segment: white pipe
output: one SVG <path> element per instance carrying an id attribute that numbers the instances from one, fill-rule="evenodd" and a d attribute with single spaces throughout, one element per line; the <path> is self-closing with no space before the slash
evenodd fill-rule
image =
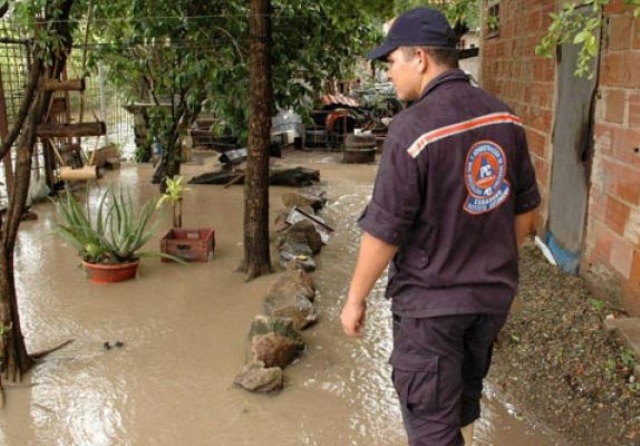
<path id="1" fill-rule="evenodd" d="M 550 263 L 556 267 L 557 263 L 551 251 L 545 243 L 537 236 L 535 236 L 534 240 L 536 245 L 540 250 L 544 256 L 548 261 Z"/>

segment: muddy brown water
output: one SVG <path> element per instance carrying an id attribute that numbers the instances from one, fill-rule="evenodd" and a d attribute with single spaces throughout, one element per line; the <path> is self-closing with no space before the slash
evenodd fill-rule
<path id="1" fill-rule="evenodd" d="M 370 300 L 366 337 L 357 341 L 343 337 L 339 324 L 339 314 L 360 236 L 355 221 L 370 193 L 376 166 L 342 165 L 337 154 L 288 152 L 279 163 L 319 168 L 330 200 L 321 215 L 338 230 L 318 258 L 319 269 L 314 275 L 319 291 L 316 303 L 322 320 L 303 334 L 309 348 L 299 362 L 285 369 L 286 387 L 280 395 L 255 395 L 233 387 L 232 381 L 247 359 L 246 335 L 252 318 L 261 311 L 261 300 L 276 276 L 272 275 L 246 283 L 242 274 L 234 272 L 242 257 L 242 187 L 194 186 L 184 201 L 184 227 L 215 227 L 216 249 L 213 261 L 182 266 L 144 258 L 136 280 L 109 286 L 87 283 L 71 248 L 52 235 L 54 214 L 50 203 L 33 206 L 40 219 L 23 223 L 16 255 L 17 284 L 24 332 L 30 352 L 46 349 L 72 338 L 75 342 L 49 356 L 19 384 L 6 387 L 7 405 L 0 415 L 0 445 L 71 445 L 94 446 L 119 445 L 370 445 L 393 446 L 407 444 L 395 395 L 389 381 L 390 326 L 388 304 L 382 296 L 383 282 L 379 282 Z M 542 446 L 554 444 L 525 421 L 514 416 L 493 396 L 490 387 L 483 408 L 483 418 L 476 428 L 476 446 Z M 138 200 L 158 193 L 149 181 L 151 166 L 126 166 L 99 183 L 103 187 L 112 180 L 126 186 Z M 214 168 L 210 157 L 201 165 L 185 165 L 184 173 L 191 176 Z M 280 209 L 280 195 L 293 189 L 277 187 L 271 188 L 271 209 Z M 171 219 L 166 208 L 158 236 L 149 243 L 154 250 Z M 121 341 L 125 346 L 106 350 L 103 343 Z"/>

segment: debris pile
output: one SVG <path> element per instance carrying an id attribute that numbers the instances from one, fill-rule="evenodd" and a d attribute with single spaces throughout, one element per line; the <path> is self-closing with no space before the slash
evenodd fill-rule
<path id="1" fill-rule="evenodd" d="M 309 273 L 317 267 L 312 257 L 320 252 L 323 244 L 326 244 L 333 229 L 315 214 L 326 204 L 326 193 L 318 188 L 311 188 L 301 193 L 288 193 L 281 196 L 286 209 L 276 218 L 277 242 L 280 264 L 284 270 L 269 289 L 263 301 L 263 314 L 257 315 L 254 319 L 249 333 L 250 357 L 247 364 L 234 380 L 236 385 L 252 392 L 267 393 L 281 390 L 285 384 L 283 370 L 301 356 L 306 347 L 301 332 L 318 321 L 319 316 L 313 304 L 316 292 L 315 284 Z"/>

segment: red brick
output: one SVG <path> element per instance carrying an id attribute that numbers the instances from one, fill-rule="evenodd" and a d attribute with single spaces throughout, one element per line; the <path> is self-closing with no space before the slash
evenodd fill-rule
<path id="1" fill-rule="evenodd" d="M 528 109 L 526 114 L 522 116 L 526 123 L 533 129 L 546 133 L 550 134 L 552 130 L 553 113 L 551 109 L 533 106 Z"/>
<path id="2" fill-rule="evenodd" d="M 594 139 L 595 137 L 595 149 L 600 155 L 616 159 L 620 162 L 629 164 L 636 168 L 640 167 L 640 128 L 627 128 L 612 124 L 607 124 L 603 122 L 597 122 L 595 126 Z"/>
<path id="3" fill-rule="evenodd" d="M 542 158 L 546 159 L 546 152 L 547 138 L 542 134 L 536 131 L 526 128 L 526 135 L 529 148 L 530 152 L 537 155 Z"/>
<path id="4" fill-rule="evenodd" d="M 601 86 L 640 88 L 640 51 L 636 50 L 626 50 L 624 51 L 608 51 L 603 54 L 601 68 Z"/>
<path id="5" fill-rule="evenodd" d="M 625 8 L 624 0 L 611 0 L 609 4 L 604 7 L 604 13 L 607 14 L 618 14 L 624 12 Z"/>
<path id="6" fill-rule="evenodd" d="M 588 215 L 594 219 L 598 220 L 599 222 L 604 223 L 606 216 L 606 196 L 601 193 L 599 187 L 592 184 L 589 194 Z"/>
<path id="7" fill-rule="evenodd" d="M 629 106 L 628 123 L 630 127 L 635 127 L 640 128 L 640 94 L 632 94 L 629 98 Z"/>
<path id="8" fill-rule="evenodd" d="M 527 32 L 534 32 L 538 31 L 542 29 L 542 18 L 543 14 L 542 10 L 539 9 L 529 12 L 528 17 L 526 21 L 526 26 L 525 28 Z"/>
<path id="9" fill-rule="evenodd" d="M 526 85 L 524 99 L 527 103 L 547 108 L 551 108 L 552 104 L 553 89 L 553 84 L 541 82 L 534 82 Z"/>
<path id="10" fill-rule="evenodd" d="M 609 122 L 622 124 L 624 120 L 625 100 L 625 90 L 607 90 L 604 95 L 605 103 L 605 120 Z"/>
<path id="11" fill-rule="evenodd" d="M 633 21 L 633 17 L 629 14 L 623 14 L 625 15 L 613 16 L 611 17 L 608 25 L 609 41 L 609 50 L 625 50 L 631 48 Z"/>
<path id="12" fill-rule="evenodd" d="M 610 232 L 600 224 L 595 223 L 590 226 L 594 231 L 595 237 L 595 244 L 592 256 L 595 259 L 608 262 L 611 256 L 611 252 L 613 243 L 613 238 Z"/>
<path id="13" fill-rule="evenodd" d="M 633 250 L 632 246 L 623 240 L 616 237 L 614 237 L 611 249 L 610 259 L 610 263 L 618 273 L 620 273 L 624 279 L 628 280 L 630 277 L 632 267 L 633 255 Z"/>
<path id="14" fill-rule="evenodd" d="M 597 122 L 594 129 L 595 151 L 601 154 L 606 156 L 610 156 L 613 152 L 613 136 L 615 129 L 613 126 L 605 124 L 601 122 Z"/>
<path id="15" fill-rule="evenodd" d="M 556 12 L 556 8 L 555 1 L 551 2 L 548 2 L 543 8 L 543 12 L 542 27 L 547 30 L 553 21 L 552 17 L 551 19 L 551 14 Z"/>
<path id="16" fill-rule="evenodd" d="M 631 44 L 633 49 L 640 49 L 640 18 L 636 18 L 633 22 L 633 29 L 631 33 L 632 35 L 632 42 Z"/>
<path id="17" fill-rule="evenodd" d="M 542 189 L 547 190 L 549 183 L 549 173 L 550 171 L 548 162 L 542 158 L 536 155 L 532 155 L 532 160 L 536 174 L 536 178 L 539 185 Z M 542 205 L 541 208 L 546 210 L 546 206 Z"/>
<path id="18" fill-rule="evenodd" d="M 614 128 L 612 134 L 613 136 L 611 150 L 611 156 L 615 158 L 620 162 L 627 163 L 636 167 L 636 168 L 640 168 L 640 128 Z"/>
<path id="19" fill-rule="evenodd" d="M 631 204 L 636 206 L 640 204 L 640 169 L 626 169 L 627 171 L 624 175 L 616 179 L 616 195 L 621 199 Z"/>
<path id="20" fill-rule="evenodd" d="M 536 57 L 534 60 L 533 70 L 532 70 L 535 80 L 540 81 L 550 82 L 554 82 L 555 78 L 555 70 L 556 64 L 554 59 L 549 59 L 540 57 Z"/>
<path id="21" fill-rule="evenodd" d="M 621 236 L 623 236 L 629 216 L 630 212 L 629 206 L 610 196 L 607 198 L 606 209 L 605 224 L 615 232 Z"/>
<path id="22" fill-rule="evenodd" d="M 608 159 L 603 159 L 602 164 L 604 183 L 603 187 L 606 193 L 620 200 L 628 203 L 634 206 L 640 204 L 640 169 Z"/>

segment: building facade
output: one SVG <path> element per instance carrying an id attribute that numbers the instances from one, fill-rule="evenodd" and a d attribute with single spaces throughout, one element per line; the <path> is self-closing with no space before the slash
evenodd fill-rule
<path id="1" fill-rule="evenodd" d="M 634 17 L 632 8 L 624 5 L 624 0 L 613 0 L 602 10 L 603 26 L 599 36 L 600 53 L 592 65 L 593 76 L 589 78 L 574 77 L 578 49 L 572 44 L 561 45 L 552 59 L 535 56 L 535 49 L 551 23 L 550 14 L 562 7 L 564 0 L 483 0 L 480 78 L 482 86 L 502 98 L 524 119 L 527 136 L 543 199 L 538 224 L 538 233 L 549 246 L 563 269 L 583 275 L 597 293 L 623 304 L 633 315 L 640 315 L 640 19 Z"/>

